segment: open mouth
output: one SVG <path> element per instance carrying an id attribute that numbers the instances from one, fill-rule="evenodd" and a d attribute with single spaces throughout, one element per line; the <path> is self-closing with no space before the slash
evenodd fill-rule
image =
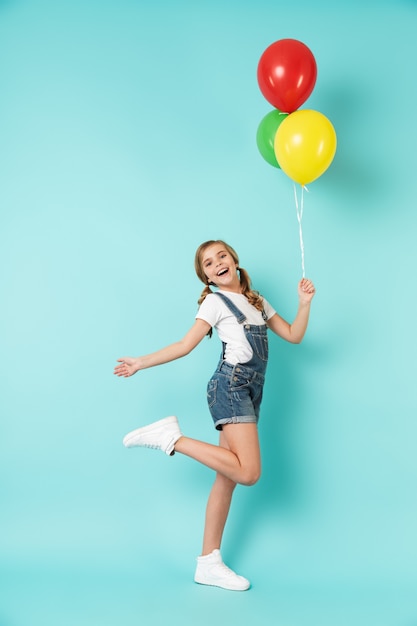
<path id="1" fill-rule="evenodd" d="M 227 269 L 228 268 L 224 269 L 218 272 L 217 275 L 219 277 L 223 276 L 228 273 L 229 270 Z"/>

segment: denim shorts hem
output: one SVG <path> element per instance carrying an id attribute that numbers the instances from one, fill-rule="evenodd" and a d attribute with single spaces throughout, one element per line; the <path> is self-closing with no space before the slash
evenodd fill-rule
<path id="1" fill-rule="evenodd" d="M 232 424 L 253 423 L 257 424 L 258 420 L 255 415 L 248 415 L 244 416 L 237 416 L 219 419 L 214 421 L 214 425 L 217 430 L 222 430 L 222 426 L 225 424 Z"/>

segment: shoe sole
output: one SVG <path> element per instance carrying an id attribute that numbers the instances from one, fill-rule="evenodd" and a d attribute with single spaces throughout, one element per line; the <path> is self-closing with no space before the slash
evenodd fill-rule
<path id="1" fill-rule="evenodd" d="M 123 445 L 126 447 L 131 447 L 135 445 L 134 442 L 137 437 L 150 432 L 155 429 L 166 424 L 174 423 L 178 423 L 176 416 L 169 416 L 151 424 L 134 430 L 126 434 L 123 440 Z"/>
<path id="2" fill-rule="evenodd" d="M 219 584 L 220 583 L 209 582 L 205 582 L 194 579 L 194 582 L 198 584 L 208 586 L 212 586 L 230 591 L 245 591 L 249 589 L 251 585 L 250 586 L 250 582 L 247 586 L 240 588 L 233 587 L 229 587 Z"/>

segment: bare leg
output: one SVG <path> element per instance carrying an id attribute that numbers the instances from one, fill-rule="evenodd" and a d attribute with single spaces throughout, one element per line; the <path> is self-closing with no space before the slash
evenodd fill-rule
<path id="1" fill-rule="evenodd" d="M 227 443 L 227 448 L 210 444 L 183 436 L 175 443 L 175 451 L 190 457 L 214 470 L 234 483 L 249 485 L 255 484 L 259 478 L 261 466 L 257 425 L 253 423 L 225 424 L 222 431 L 224 439 Z"/>
<path id="2" fill-rule="evenodd" d="M 209 554 L 216 549 L 220 549 L 221 542 L 230 507 L 233 492 L 237 484 L 221 474 L 217 473 L 207 504 L 203 542 L 202 556 Z M 219 446 L 229 449 L 223 432 L 221 430 Z"/>
<path id="3" fill-rule="evenodd" d="M 207 503 L 206 516 L 202 555 L 197 558 L 197 565 L 194 581 L 200 584 L 219 586 L 227 589 L 243 591 L 250 587 L 250 582 L 245 578 L 236 574 L 223 563 L 220 552 L 220 546 L 233 494 L 236 484 L 252 485 L 259 479 L 261 467 L 257 425 L 253 423 L 227 424 L 223 426 L 218 446 L 182 436 L 176 416 L 170 416 L 157 422 L 130 432 L 124 437 L 123 442 L 126 447 L 142 446 L 162 450 L 171 456 L 174 451 L 188 456 L 212 469 L 216 472 L 216 478 Z"/>

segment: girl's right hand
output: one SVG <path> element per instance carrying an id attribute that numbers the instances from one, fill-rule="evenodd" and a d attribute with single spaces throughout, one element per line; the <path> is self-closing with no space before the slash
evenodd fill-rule
<path id="1" fill-rule="evenodd" d="M 135 374 L 140 368 L 140 362 L 139 358 L 128 357 L 124 357 L 116 360 L 121 364 L 117 365 L 114 369 L 114 374 L 120 377 L 129 377 Z"/>

